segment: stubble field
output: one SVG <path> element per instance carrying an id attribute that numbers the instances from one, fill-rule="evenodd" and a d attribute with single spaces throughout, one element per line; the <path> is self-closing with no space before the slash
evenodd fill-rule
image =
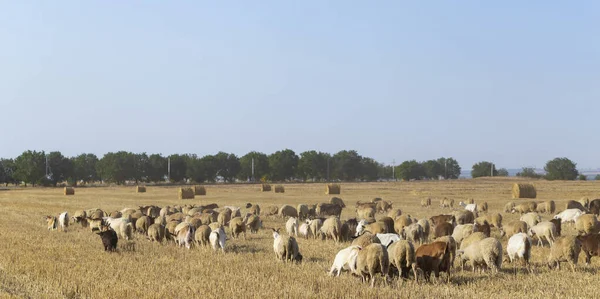
<path id="1" fill-rule="evenodd" d="M 259 204 L 263 210 L 270 205 L 328 202 L 330 196 L 324 194 L 324 184 L 288 184 L 285 193 L 259 192 L 259 185 L 229 185 L 207 186 L 208 195 L 191 200 L 178 200 L 176 187 L 148 187 L 148 193 L 136 194 L 134 187 L 78 188 L 75 196 L 63 197 L 61 189 L 33 188 L 0 191 L 0 297 L 35 298 L 215 298 L 286 298 L 290 297 L 333 298 L 417 298 L 447 297 L 512 298 L 524 297 L 533 298 L 590 298 L 598 296 L 600 258 L 593 259 L 590 267 L 585 267 L 582 253 L 576 274 L 567 267 L 550 271 L 546 265 L 549 248 L 533 247 L 534 274 L 530 274 L 521 269 L 515 273 L 511 264 L 504 263 L 500 274 L 493 276 L 454 269 L 450 283 L 417 283 L 393 279 L 388 287 L 381 285 L 381 280 L 372 288 L 345 272 L 338 278 L 329 277 L 327 273 L 336 253 L 350 244 L 298 238 L 299 247 L 304 259 L 300 265 L 286 264 L 276 261 L 272 248 L 273 240 L 270 228 L 284 228 L 285 219 L 261 216 L 264 228 L 257 234 L 247 234 L 247 239 L 228 239 L 225 254 L 215 253 L 212 249 L 194 247 L 190 250 L 170 244 L 151 243 L 143 235 L 135 234 L 135 252 L 121 248 L 127 242 L 119 239 L 119 252 L 104 253 L 100 238 L 89 230 L 72 225 L 67 233 L 47 230 L 45 216 L 82 209 L 99 208 L 110 211 L 147 205 L 218 204 L 244 207 L 247 202 Z M 342 184 L 342 197 L 348 207 L 342 212 L 342 220 L 355 216 L 354 204 L 359 200 L 366 201 L 374 197 L 383 197 L 405 213 L 420 219 L 452 211 L 438 207 L 439 198 L 446 197 L 459 201 L 474 198 L 476 202 L 487 201 L 490 212 L 502 213 L 505 223 L 519 217 L 502 211 L 505 203 L 510 201 L 510 189 L 514 179 L 477 179 L 434 182 L 411 182 Z M 534 181 L 538 191 L 537 201 L 554 199 L 560 212 L 566 201 L 584 196 L 594 198 L 600 195 L 600 184 L 596 182 L 558 182 Z M 420 208 L 420 199 L 431 196 L 434 204 L 428 208 Z M 563 234 L 575 234 L 573 227 L 563 227 Z M 499 238 L 499 231 L 494 228 L 491 236 Z M 552 216 L 545 214 L 544 221 Z"/>

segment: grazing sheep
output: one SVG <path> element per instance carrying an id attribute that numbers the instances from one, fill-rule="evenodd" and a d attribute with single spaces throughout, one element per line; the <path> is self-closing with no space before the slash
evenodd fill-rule
<path id="1" fill-rule="evenodd" d="M 399 235 L 394 233 L 385 233 L 381 234 L 376 234 L 376 236 L 379 240 L 381 244 L 387 244 L 388 246 L 393 243 L 402 239 L 403 238 Z"/>
<path id="2" fill-rule="evenodd" d="M 50 230 L 56 230 L 57 228 L 57 220 L 55 216 L 46 216 L 47 225 L 47 229 Z"/>
<path id="3" fill-rule="evenodd" d="M 60 227 L 63 232 L 66 232 L 69 225 L 69 219 L 68 212 L 64 212 L 60 214 L 58 218 L 58 223 Z"/>
<path id="4" fill-rule="evenodd" d="M 104 217 L 103 220 L 110 225 L 113 230 L 115 230 L 119 238 L 128 240 L 132 240 L 133 239 L 132 234 L 133 230 L 133 226 L 129 218 L 123 218 L 125 217 L 118 218 Z"/>
<path id="5" fill-rule="evenodd" d="M 522 221 L 512 221 L 503 226 L 503 227 L 500 231 L 501 237 L 505 237 L 509 238 L 513 235 L 519 233 L 528 233 L 528 225 L 526 222 Z"/>
<path id="6" fill-rule="evenodd" d="M 440 200 L 440 207 L 444 208 L 448 208 L 448 207 L 452 208 L 454 204 L 454 199 L 447 199 L 445 196 L 444 198 Z"/>
<path id="7" fill-rule="evenodd" d="M 556 206 L 554 201 L 550 200 L 551 201 L 539 202 L 537 205 L 536 212 L 540 213 L 544 213 L 553 214 L 555 213 Z"/>
<path id="8" fill-rule="evenodd" d="M 273 216 L 278 214 L 279 208 L 276 206 L 272 205 L 268 207 L 267 208 L 266 216 Z"/>
<path id="9" fill-rule="evenodd" d="M 71 217 L 74 223 L 78 223 L 79 224 L 84 228 L 89 226 L 89 224 L 87 220 L 87 215 L 86 211 L 82 210 L 79 210 L 75 211 L 72 217 Z"/>
<path id="10" fill-rule="evenodd" d="M 371 199 L 371 203 L 376 203 L 383 200 L 383 199 L 379 197 L 376 197 Z"/>
<path id="11" fill-rule="evenodd" d="M 340 206 L 341 208 L 345 208 L 346 206 L 342 199 L 338 197 L 332 197 L 330 200 L 330 204 L 334 204 Z"/>
<path id="12" fill-rule="evenodd" d="M 314 239 L 315 237 L 315 240 L 318 236 L 318 232 L 320 231 L 322 224 L 323 226 L 323 222 L 322 220 L 317 218 L 317 219 L 310 220 L 309 224 L 309 228 Z"/>
<path id="13" fill-rule="evenodd" d="M 236 206 L 224 206 L 223 209 L 229 209 L 233 212 L 231 214 L 231 218 L 236 217 L 241 217 L 241 208 Z"/>
<path id="14" fill-rule="evenodd" d="M 549 220 L 551 222 L 555 225 L 556 231 L 556 237 L 562 236 L 561 235 L 561 229 L 562 225 L 561 224 L 561 218 L 555 219 L 554 218 Z"/>
<path id="15" fill-rule="evenodd" d="M 222 253 L 225 253 L 225 249 L 226 235 L 223 226 L 219 226 L 219 227 L 215 229 L 211 228 L 211 232 L 209 236 L 209 240 L 212 247 L 214 251 L 216 251 L 220 248 Z"/>
<path id="16" fill-rule="evenodd" d="M 448 243 L 440 241 L 436 241 L 429 244 L 423 244 L 416 249 L 415 254 L 417 265 L 424 273 L 425 280 L 429 282 L 430 280 L 431 273 L 434 273 L 436 279 L 439 278 L 439 272 L 445 270 L 449 274 L 450 265 L 450 251 L 448 247 Z M 450 279 L 450 274 L 448 276 L 448 282 Z"/>
<path id="17" fill-rule="evenodd" d="M 182 222 L 176 228 L 174 232 L 176 235 L 176 242 L 180 248 L 183 244 L 188 249 L 190 249 L 195 235 L 195 228 L 188 223 Z"/>
<path id="18" fill-rule="evenodd" d="M 320 203 L 318 204 L 317 204 L 315 213 L 319 216 L 321 217 L 330 216 L 335 216 L 339 217 L 341 216 L 342 208 L 341 206 L 337 204 L 327 203 Z"/>
<path id="19" fill-rule="evenodd" d="M 294 217 L 291 217 L 287 220 L 286 225 L 286 230 L 288 235 L 292 236 L 292 235 L 297 237 L 298 233 L 298 219 Z"/>
<path id="20" fill-rule="evenodd" d="M 525 214 L 520 217 L 520 221 L 523 221 L 527 223 L 529 227 L 531 227 L 537 224 L 542 221 L 541 216 L 535 212 L 531 212 Z"/>
<path id="21" fill-rule="evenodd" d="M 491 233 L 491 229 L 489 224 L 488 224 L 486 220 L 485 222 L 480 225 L 476 225 L 476 228 L 477 232 L 482 232 L 486 237 L 490 237 Z"/>
<path id="22" fill-rule="evenodd" d="M 473 243 L 463 250 L 458 250 L 457 254 L 463 266 L 467 261 L 471 261 L 474 273 L 477 266 L 486 266 L 491 269 L 492 273 L 497 273 L 501 268 L 503 257 L 502 245 L 496 238 L 487 238 Z"/>
<path id="23" fill-rule="evenodd" d="M 240 234 L 243 234 L 244 240 L 246 239 L 246 223 L 245 223 L 243 218 L 239 217 L 235 217 L 230 220 L 229 225 L 231 232 L 232 238 L 238 238 Z"/>
<path id="24" fill-rule="evenodd" d="M 582 215 L 584 215 L 584 213 L 582 210 L 575 208 L 572 209 L 568 209 L 561 212 L 553 217 L 555 219 L 561 219 L 562 224 L 563 223 L 567 223 L 572 222 L 570 223 L 575 223 L 578 218 Z"/>
<path id="25" fill-rule="evenodd" d="M 364 232 L 363 234 L 353 240 L 351 244 L 354 245 L 358 245 L 363 248 L 364 248 L 370 244 L 374 243 L 378 243 L 381 244 L 381 242 L 377 236 L 378 235 L 373 234 L 370 232 Z"/>
<path id="26" fill-rule="evenodd" d="M 176 227 L 180 224 L 180 222 L 174 221 L 169 221 L 165 226 L 165 238 L 168 240 L 176 241 L 176 236 L 175 231 Z"/>
<path id="27" fill-rule="evenodd" d="M 515 203 L 513 202 L 509 202 L 505 204 L 504 208 L 504 212 L 507 213 L 511 213 L 515 207 Z"/>
<path id="28" fill-rule="evenodd" d="M 429 240 L 430 230 L 430 226 L 429 222 L 425 219 L 419 219 L 417 223 L 422 227 L 423 231 L 423 237 L 424 237 L 423 241 L 427 242 Z"/>
<path id="29" fill-rule="evenodd" d="M 456 225 L 456 217 L 453 215 L 436 215 L 438 216 L 433 216 L 429 219 L 434 227 L 439 224 L 446 222 Z"/>
<path id="30" fill-rule="evenodd" d="M 337 273 L 338 278 L 339 277 L 343 269 L 349 269 L 349 263 L 358 253 L 362 248 L 357 245 L 352 245 L 339 251 L 336 255 L 332 266 L 329 272 L 330 276 L 334 275 L 334 272 Z"/>
<path id="31" fill-rule="evenodd" d="M 304 204 L 299 204 L 297 207 L 298 215 L 300 220 L 308 219 L 309 211 L 308 205 Z"/>
<path id="32" fill-rule="evenodd" d="M 421 206 L 423 207 L 427 207 L 431 206 L 431 198 L 426 198 L 421 200 Z"/>
<path id="33" fill-rule="evenodd" d="M 296 209 L 292 206 L 288 205 L 284 205 L 280 208 L 279 212 L 279 216 L 282 218 L 287 217 L 298 217 L 298 213 Z"/>
<path id="34" fill-rule="evenodd" d="M 259 205 L 257 204 L 251 204 L 251 206 L 249 208 L 248 213 L 258 216 L 260 216 L 261 210 Z"/>
<path id="35" fill-rule="evenodd" d="M 341 241 L 345 242 L 346 241 L 350 241 L 350 238 L 356 234 L 356 230 L 358 225 L 356 218 L 352 218 L 343 222 L 340 231 L 340 237 Z"/>
<path id="36" fill-rule="evenodd" d="M 174 213 L 167 216 L 166 219 L 167 222 L 174 221 L 182 222 L 185 218 L 185 216 L 183 213 L 179 212 L 175 213 Z"/>
<path id="37" fill-rule="evenodd" d="M 355 236 L 357 236 L 361 235 L 364 231 L 368 231 L 375 234 L 384 233 L 390 233 L 390 231 L 388 231 L 387 225 L 384 223 L 379 221 L 371 223 L 367 223 L 367 221 L 363 219 L 363 220 L 359 221 L 356 230 Z"/>
<path id="38" fill-rule="evenodd" d="M 399 209 L 395 208 L 397 209 L 392 209 L 392 210 L 388 212 L 387 216 L 393 219 L 395 219 L 400 216 L 402 215 L 402 213 L 401 209 Z"/>
<path id="39" fill-rule="evenodd" d="M 582 204 L 586 209 L 590 209 L 589 208 L 590 201 L 588 197 L 582 197 L 578 202 Z"/>
<path id="40" fill-rule="evenodd" d="M 306 239 L 307 239 L 312 236 L 312 233 L 309 226 L 310 220 L 306 220 L 306 222 L 302 223 L 299 227 L 298 234 Z"/>
<path id="41" fill-rule="evenodd" d="M 530 270 L 530 263 L 532 244 L 532 240 L 527 234 L 523 233 L 517 233 L 509 238 L 506 251 L 508 259 L 512 263 L 517 259 L 522 260 L 526 268 Z"/>
<path id="42" fill-rule="evenodd" d="M 116 251 L 117 247 L 118 240 L 117 233 L 107 225 L 102 225 L 101 224 L 100 229 L 97 233 L 100 237 L 102 241 L 103 245 L 105 251 L 107 251 L 111 252 Z"/>
<path id="43" fill-rule="evenodd" d="M 375 207 L 369 206 L 365 206 L 356 209 L 357 218 L 362 219 L 374 218 L 376 213 L 376 211 Z"/>
<path id="44" fill-rule="evenodd" d="M 482 225 L 485 221 L 486 222 L 490 225 L 499 229 L 502 228 L 502 222 L 503 218 L 501 214 L 497 213 L 491 213 L 493 214 L 488 214 L 484 216 L 479 217 L 475 219 L 475 223 Z"/>
<path id="45" fill-rule="evenodd" d="M 384 245 L 374 243 L 360 249 L 356 256 L 352 258 L 349 264 L 351 271 L 357 275 L 361 276 L 363 282 L 367 282 L 371 279 L 371 287 L 374 287 L 375 280 L 375 276 L 378 272 L 382 274 L 385 286 L 387 285 L 389 266 L 390 263 L 387 250 Z"/>
<path id="46" fill-rule="evenodd" d="M 201 224 L 202 226 L 202 219 L 198 217 L 194 217 L 186 216 L 185 222 L 186 222 L 193 226 L 197 229 Z M 138 221 L 139 223 L 139 220 Z"/>
<path id="47" fill-rule="evenodd" d="M 312 205 L 308 205 L 309 209 L 308 216 L 311 217 L 316 217 L 317 215 L 316 210 L 316 206 L 318 205 L 314 204 Z"/>
<path id="48" fill-rule="evenodd" d="M 542 238 L 544 239 L 552 246 L 555 239 L 556 233 L 556 229 L 553 223 L 548 221 L 544 221 L 546 222 L 541 222 L 535 225 L 530 227 L 528 231 L 528 236 L 532 237 L 535 235 L 538 239 L 538 247 L 543 247 L 543 242 Z"/>
<path id="49" fill-rule="evenodd" d="M 203 211 L 200 217 L 202 224 L 206 224 L 215 223 L 217 222 L 219 213 L 211 210 L 209 211 Z"/>
<path id="50" fill-rule="evenodd" d="M 394 226 L 395 226 L 395 222 L 393 218 L 385 216 L 383 216 L 383 217 L 376 221 L 381 223 L 385 229 L 386 233 L 391 233 L 395 231 Z M 415 221 L 415 219 L 413 219 L 413 224 Z"/>
<path id="51" fill-rule="evenodd" d="M 393 204 L 387 201 L 383 200 L 379 201 L 378 201 L 376 205 L 376 211 L 380 213 L 385 213 L 393 209 Z"/>
<path id="52" fill-rule="evenodd" d="M 150 225 L 147 230 L 147 234 L 150 241 L 155 242 L 155 241 L 161 243 L 163 240 L 165 236 L 165 226 L 158 223 L 153 223 L 155 224 Z"/>
<path id="53" fill-rule="evenodd" d="M 341 222 L 340 222 L 339 218 L 333 216 L 328 218 L 324 221 L 322 226 L 319 231 L 319 234 L 323 236 L 322 238 L 326 239 L 330 238 L 334 240 L 336 243 L 340 241 Z"/>
<path id="54" fill-rule="evenodd" d="M 565 210 L 572 209 L 578 209 L 582 211 L 587 212 L 588 211 L 584 204 L 580 203 L 582 202 L 571 200 L 570 200 L 566 203 L 565 208 Z"/>
<path id="55" fill-rule="evenodd" d="M 592 256 L 600 256 L 600 234 L 590 234 L 583 236 L 577 236 L 577 238 L 581 243 L 581 249 L 586 256 L 586 265 L 590 265 Z"/>
<path id="56" fill-rule="evenodd" d="M 474 232 L 463 240 L 460 244 L 459 249 L 462 250 L 463 250 L 472 244 L 479 241 L 484 239 L 488 237 L 483 233 L 481 232 Z"/>
<path id="57" fill-rule="evenodd" d="M 411 215 L 402 215 L 398 217 L 397 217 L 394 222 L 394 231 L 395 229 L 396 233 L 401 234 L 402 231 L 404 227 L 412 224 L 412 220 L 410 216 Z"/>
<path id="58" fill-rule="evenodd" d="M 86 212 L 90 219 L 95 220 L 104 218 L 106 215 L 103 210 L 99 209 L 93 209 L 86 211 Z"/>
<path id="59" fill-rule="evenodd" d="M 226 207 L 218 213 L 217 222 L 221 225 L 225 227 L 228 226 L 230 221 L 232 217 L 233 211 L 229 208 Z"/>
<path id="60" fill-rule="evenodd" d="M 483 202 L 482 204 L 478 205 L 477 206 L 477 212 L 482 212 L 480 213 L 486 212 L 486 214 L 488 210 L 488 206 L 487 202 Z"/>
<path id="61" fill-rule="evenodd" d="M 449 257 L 449 264 L 450 268 L 452 268 L 454 264 L 456 253 L 457 247 L 458 249 L 457 243 L 453 237 L 451 236 L 441 236 L 443 237 L 436 238 L 434 241 L 446 242 L 449 252 L 450 256 Z M 441 272 L 445 272 L 449 273 L 450 269 L 446 270 L 442 268 Z"/>
<path id="62" fill-rule="evenodd" d="M 463 207 L 465 210 L 470 211 L 474 213 L 477 212 L 477 204 L 467 204 L 461 201 L 460 203 L 459 201 L 459 206 Z"/>
<path id="63" fill-rule="evenodd" d="M 143 235 L 147 234 L 149 226 L 153 224 L 153 222 L 154 222 L 152 218 L 147 216 L 143 216 L 136 220 L 136 230 L 140 233 L 145 234 Z"/>
<path id="64" fill-rule="evenodd" d="M 600 214 L 600 199 L 593 199 L 589 204 L 589 209 L 590 213 L 591 213 L 597 216 Z"/>
<path id="65" fill-rule="evenodd" d="M 517 205 L 513 208 L 511 212 L 514 213 L 519 212 L 517 213 L 523 214 L 532 212 L 536 212 L 535 211 L 537 207 L 537 203 L 532 201 L 530 202 L 528 202 Z"/>
<path id="66" fill-rule="evenodd" d="M 415 223 L 408 226 L 404 227 L 401 234 L 403 238 L 412 242 L 416 244 L 417 242 L 422 245 L 424 237 L 423 232 L 423 228 L 417 223 Z"/>
<path id="67" fill-rule="evenodd" d="M 246 223 L 246 227 L 250 230 L 251 234 L 256 234 L 261 227 L 262 229 L 262 221 L 258 215 L 254 214 L 247 214 L 243 220 L 244 223 Z"/>
<path id="68" fill-rule="evenodd" d="M 452 224 L 445 222 L 440 224 L 439 224 L 434 227 L 434 236 L 437 238 L 444 236 L 448 236 L 452 235 L 453 229 L 454 231 L 454 227 Z"/>
<path id="69" fill-rule="evenodd" d="M 274 241 L 273 246 L 276 257 L 276 259 L 286 262 L 291 261 L 302 262 L 302 256 L 299 251 L 299 247 L 295 238 L 291 236 L 283 236 L 279 234 L 279 230 L 272 229 Z"/>
<path id="70" fill-rule="evenodd" d="M 123 214 L 119 211 L 113 211 L 108 214 L 109 217 L 118 218 L 124 217 L 123 216 Z M 133 214 L 132 212 L 131 214 L 124 215 L 127 216 Z"/>
<path id="71" fill-rule="evenodd" d="M 474 223 L 474 221 L 477 215 L 473 212 L 468 210 L 461 210 L 454 212 L 455 219 L 457 224 L 465 224 Z"/>
<path id="72" fill-rule="evenodd" d="M 578 217 L 578 218 L 575 222 L 575 228 L 577 232 L 578 235 L 585 235 L 593 233 L 597 233 L 599 228 L 599 223 L 595 215 L 591 214 L 585 214 Z"/>
<path id="73" fill-rule="evenodd" d="M 210 242 L 210 235 L 212 230 L 211 229 L 208 225 L 201 225 L 196 229 L 194 237 L 197 246 L 208 246 Z"/>
<path id="74" fill-rule="evenodd" d="M 478 230 L 474 229 L 475 224 L 466 224 L 462 225 L 457 225 L 454 229 L 452 233 L 452 236 L 459 245 L 462 241 L 464 239 L 470 235 L 474 232 L 478 232 L 476 231 Z"/>
<path id="75" fill-rule="evenodd" d="M 573 272 L 575 272 L 575 269 L 581 249 L 582 245 L 580 240 L 575 236 L 563 236 L 558 238 L 557 238 L 551 248 L 550 253 L 548 260 L 548 266 L 550 269 L 555 268 L 560 269 L 560 262 L 568 261 L 572 268 Z"/>

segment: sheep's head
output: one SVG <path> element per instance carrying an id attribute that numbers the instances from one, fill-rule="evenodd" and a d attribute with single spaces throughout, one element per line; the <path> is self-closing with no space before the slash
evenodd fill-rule
<path id="1" fill-rule="evenodd" d="M 280 230 L 279 227 L 276 231 L 273 227 L 272 229 L 273 233 L 273 238 L 276 239 L 280 237 L 279 230 Z"/>

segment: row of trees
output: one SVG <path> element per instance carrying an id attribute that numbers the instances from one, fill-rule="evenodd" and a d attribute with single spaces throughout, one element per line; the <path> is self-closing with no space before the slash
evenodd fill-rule
<path id="1" fill-rule="evenodd" d="M 82 154 L 75 157 L 66 157 L 59 152 L 27 151 L 15 159 L 0 159 L 0 183 L 9 184 L 17 184 L 22 182 L 33 185 L 55 185 L 66 181 L 73 185 L 98 181 L 122 184 L 127 181 L 144 182 L 164 182 L 167 178 L 172 182 L 192 181 L 198 183 L 222 180 L 227 182 L 242 181 L 289 181 L 293 180 L 310 181 L 338 180 L 343 181 L 372 181 L 391 178 L 398 172 L 398 177 L 406 180 L 426 178 L 458 178 L 461 169 L 453 158 L 424 161 L 423 174 L 412 175 L 412 170 L 404 168 L 406 162 L 397 167 L 386 166 L 368 157 L 363 157 L 353 150 L 343 150 L 332 155 L 328 153 L 315 151 L 305 151 L 298 155 L 289 148 L 269 155 L 253 151 L 239 158 L 234 154 L 222 152 L 201 157 L 191 154 L 163 156 L 159 154 L 134 153 L 123 151 L 106 153 L 100 160 L 95 154 Z M 170 159 L 170 174 L 167 168 Z"/>
<path id="2" fill-rule="evenodd" d="M 545 174 L 537 173 L 535 169 L 530 167 L 524 167 L 521 171 L 516 174 L 516 176 L 530 178 L 539 179 L 543 178 L 549 180 L 574 180 L 578 178 L 581 180 L 586 180 L 586 175 L 580 175 L 576 167 L 576 163 L 567 158 L 561 157 L 563 158 L 556 158 L 547 162 L 544 168 Z M 508 176 L 508 172 L 505 168 L 497 169 L 493 163 L 486 161 L 482 161 L 473 165 L 471 173 L 473 178 L 488 176 Z"/>

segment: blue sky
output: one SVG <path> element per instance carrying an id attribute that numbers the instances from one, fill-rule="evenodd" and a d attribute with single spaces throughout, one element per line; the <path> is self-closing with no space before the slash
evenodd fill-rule
<path id="1" fill-rule="evenodd" d="M 0 3 L 0 102 L 3 127 L 0 140 L 0 157 L 15 157 L 26 149 L 59 150 L 68 155 L 125 150 L 136 152 L 213 154 L 221 150 L 242 155 L 252 150 L 268 153 L 289 147 L 298 153 L 312 149 L 333 152 L 351 148 L 385 163 L 452 156 L 467 170 L 477 161 L 490 160 L 500 167 L 542 166 L 553 157 L 570 157 L 581 168 L 600 168 L 597 156 L 600 103 L 600 3 L 595 1 L 464 1 L 458 2 L 344 1 L 6 1 Z"/>

